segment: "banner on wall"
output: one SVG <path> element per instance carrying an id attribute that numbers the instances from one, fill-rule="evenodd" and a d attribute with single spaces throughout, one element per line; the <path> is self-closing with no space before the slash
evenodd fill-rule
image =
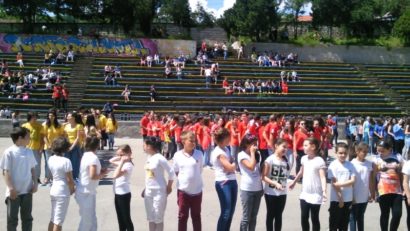
<path id="1" fill-rule="evenodd" d="M 71 48 L 77 53 L 99 55 L 105 55 L 130 56 L 153 55 L 158 53 L 165 57 L 165 55 L 172 56 L 187 55 L 194 56 L 196 51 L 196 42 L 187 40 L 176 40 L 154 39 L 149 39 L 145 38 L 141 39 L 123 38 L 97 38 L 81 36 L 82 37 L 67 35 L 68 36 L 56 35 L 32 35 L 10 34 L 4 34 L 0 33 L 0 52 L 4 53 L 17 52 L 21 51 L 26 52 L 44 53 L 50 50 L 59 51 L 66 51 Z"/>

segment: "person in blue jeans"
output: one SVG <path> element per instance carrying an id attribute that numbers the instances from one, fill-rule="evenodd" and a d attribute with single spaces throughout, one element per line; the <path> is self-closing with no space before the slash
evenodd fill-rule
<path id="1" fill-rule="evenodd" d="M 230 142 L 230 135 L 229 131 L 225 128 L 221 128 L 216 130 L 214 134 L 214 140 L 217 146 L 215 148 L 212 152 L 211 157 L 211 162 L 214 167 L 215 171 L 215 186 L 218 196 L 220 204 L 221 212 L 218 220 L 217 227 L 217 231 L 229 231 L 231 225 L 232 219 L 235 209 L 237 198 L 238 190 L 238 186 L 235 173 L 236 165 L 233 161 L 229 154 L 229 150 L 227 148 Z"/>

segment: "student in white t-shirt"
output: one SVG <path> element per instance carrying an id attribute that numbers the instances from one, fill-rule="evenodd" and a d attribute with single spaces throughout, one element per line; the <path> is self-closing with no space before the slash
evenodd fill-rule
<path id="1" fill-rule="evenodd" d="M 174 154 L 174 158 L 173 156 L 174 171 L 177 176 L 177 186 L 178 192 L 177 192 L 179 212 L 178 213 L 178 230 L 187 230 L 187 222 L 189 217 L 189 213 L 191 214 L 192 222 L 194 231 L 201 231 L 201 212 L 202 196 L 203 182 L 202 178 L 203 160 L 203 156 L 202 152 L 196 149 L 196 135 L 191 131 L 184 131 L 181 135 L 181 140 L 184 148 Z"/>
<path id="2" fill-rule="evenodd" d="M 175 176 L 176 175 L 164 156 L 159 153 L 161 149 L 161 141 L 154 137 L 148 137 L 144 142 L 143 147 L 144 151 L 148 156 L 145 165 L 146 176 L 145 179 L 145 188 L 143 193 L 146 212 L 150 231 L 160 231 L 164 230 L 164 217 L 167 201 L 167 197 L 172 191 L 172 186 Z M 164 171 L 166 171 L 168 175 L 168 181 L 165 180 Z"/>
<path id="3" fill-rule="evenodd" d="M 225 231 L 230 230 L 232 219 L 235 209 L 237 199 L 238 187 L 235 174 L 236 166 L 234 162 L 233 157 L 229 155 L 230 151 L 226 148 L 230 143 L 230 135 L 229 131 L 225 128 L 219 128 L 214 133 L 214 140 L 217 145 L 211 154 L 211 162 L 214 167 L 215 179 L 215 186 L 218 196 L 220 204 L 221 209 L 221 213 L 218 220 L 217 227 L 217 231 Z"/>
<path id="4" fill-rule="evenodd" d="M 351 161 L 356 172 L 356 178 L 355 182 L 353 186 L 353 203 L 350 216 L 350 223 L 349 225 L 350 231 L 356 231 L 356 227 L 358 231 L 364 231 L 364 216 L 368 202 L 374 201 L 375 195 L 375 185 L 374 173 L 376 172 L 375 168 L 376 168 L 375 164 L 368 160 L 365 159 L 369 150 L 369 146 L 365 143 L 361 142 L 355 146 L 355 154 L 351 157 L 353 158 Z"/>
<path id="5" fill-rule="evenodd" d="M 101 164 L 96 154 L 97 149 L 98 150 L 100 141 L 98 137 L 94 136 L 86 137 L 85 146 L 85 152 L 82 157 L 80 167 L 79 181 L 76 189 L 75 198 L 79 207 L 80 216 L 81 218 L 78 230 L 85 231 L 93 231 L 97 230 L 96 203 L 96 190 L 99 183 L 99 180 L 106 176 L 107 169 L 101 169 Z"/>
<path id="6" fill-rule="evenodd" d="M 16 230 L 18 223 L 18 214 L 20 209 L 20 215 L 22 222 L 22 227 L 26 227 L 28 231 L 32 229 L 32 223 L 33 219 L 31 214 L 32 208 L 32 194 L 36 192 L 38 186 L 37 181 L 37 177 L 35 170 L 37 163 L 34 157 L 34 154 L 31 149 L 25 148 L 30 142 L 30 132 L 27 128 L 18 127 L 13 129 L 10 135 L 14 144 L 5 150 L 0 162 L 0 167 L 3 171 L 3 174 L 7 188 L 6 191 L 7 219 L 7 230 Z"/>
<path id="7" fill-rule="evenodd" d="M 348 145 L 344 143 L 338 143 L 336 146 L 336 159 L 329 165 L 328 172 L 328 177 L 331 182 L 330 196 L 329 221 L 329 226 L 330 230 L 347 230 L 348 228 L 349 219 L 350 211 L 353 199 L 353 185 L 355 181 L 356 177 L 355 169 L 353 165 L 347 160 L 348 154 Z"/>
<path id="8" fill-rule="evenodd" d="M 326 170 L 326 164 L 322 157 L 319 156 L 320 141 L 314 138 L 310 137 L 303 142 L 303 146 L 305 155 L 301 158 L 301 168 L 294 180 L 289 186 L 290 189 L 293 189 L 298 180 L 303 176 L 302 191 L 300 195 L 301 219 L 302 230 L 306 231 L 310 230 L 309 217 L 309 213 L 311 218 L 313 231 L 319 231 L 320 229 L 319 213 L 321 204 L 327 200 L 327 193 Z"/>
<path id="9" fill-rule="evenodd" d="M 75 191 L 75 186 L 72 174 L 72 168 L 71 161 L 63 156 L 70 149 L 70 144 L 67 138 L 63 137 L 58 137 L 52 142 L 51 147 L 51 151 L 53 155 L 48 159 L 48 167 L 50 171 L 53 181 L 50 191 L 51 201 L 52 206 L 51 211 L 51 219 L 48 227 L 48 231 L 53 231 L 62 230 L 62 225 L 66 217 L 67 211 L 69 205 L 70 197 Z"/>
<path id="10" fill-rule="evenodd" d="M 115 207 L 119 226 L 119 230 L 134 230 L 134 228 L 130 213 L 131 192 L 130 189 L 130 180 L 132 172 L 134 166 L 132 162 L 132 151 L 129 145 L 125 144 L 118 147 L 118 149 L 115 156 L 108 161 L 116 166 L 113 175 L 113 180 L 114 178 L 113 186 L 115 197 Z"/>
<path id="11" fill-rule="evenodd" d="M 405 205 L 407 212 L 407 217 L 406 221 L 408 230 L 410 229 L 410 160 L 407 160 L 404 164 L 402 168 L 403 178 L 403 186 L 405 194 Z"/>
<path id="12" fill-rule="evenodd" d="M 261 199 L 263 192 L 261 177 L 261 173 L 259 161 L 261 160 L 261 156 L 257 150 L 258 146 L 257 144 L 258 140 L 256 136 L 250 134 L 246 134 L 242 139 L 240 145 L 240 149 L 242 150 L 238 155 L 238 163 L 241 174 L 240 190 L 240 194 L 242 206 L 242 217 L 240 225 L 240 229 L 245 231 L 250 230 L 255 230 L 257 219 L 257 215 L 259 210 Z"/>
<path id="13" fill-rule="evenodd" d="M 275 144 L 274 150 L 275 150 L 274 154 L 270 156 L 266 159 L 264 164 L 263 171 L 262 179 L 265 183 L 264 189 L 266 206 L 267 210 L 266 221 L 266 231 L 278 231 L 282 230 L 282 214 L 284 210 L 286 202 L 287 194 L 287 180 L 290 173 L 291 168 L 291 164 L 287 158 L 288 142 L 284 139 L 278 139 Z"/>

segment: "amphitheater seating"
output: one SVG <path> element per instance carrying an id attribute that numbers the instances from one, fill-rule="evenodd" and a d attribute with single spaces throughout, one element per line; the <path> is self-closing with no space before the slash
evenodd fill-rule
<path id="1" fill-rule="evenodd" d="M 289 114 L 325 114 L 337 112 L 342 115 L 353 114 L 380 115 L 397 115 L 402 113 L 401 109 L 393 103 L 388 101 L 380 91 L 363 79 L 354 66 L 348 64 L 320 63 L 302 63 L 298 65 L 289 67 L 288 70 L 296 70 L 301 78 L 301 82 L 289 82 L 289 95 L 283 95 L 271 94 L 267 95 L 251 94 L 245 94 L 226 96 L 220 84 L 214 85 L 209 89 L 205 88 L 204 76 L 199 76 L 199 66 L 194 64 L 187 64 L 184 70 L 184 77 L 182 81 L 175 78 L 165 79 L 163 75 L 164 69 L 162 65 L 158 65 L 151 68 L 139 66 L 137 58 L 111 58 L 97 57 L 94 62 L 92 73 L 89 78 L 85 95 L 82 103 L 84 106 L 101 108 L 106 101 L 118 104 L 116 111 L 123 113 L 140 113 L 146 110 L 155 110 L 159 112 L 203 112 L 218 113 L 223 108 L 239 111 L 244 109 L 262 114 L 267 114 L 278 112 Z M 218 60 L 221 70 L 222 78 L 226 77 L 231 81 L 237 79 L 259 79 L 263 80 L 270 79 L 278 79 L 282 69 L 269 67 L 259 67 L 247 61 L 227 60 Z M 103 68 L 106 64 L 113 65 L 120 64 L 124 78 L 119 79 L 119 86 L 104 86 Z M 132 88 L 131 101 L 127 104 L 123 103 L 123 97 L 120 95 L 126 83 Z M 149 88 L 154 84 L 160 96 L 156 102 L 149 102 Z"/>
<path id="2" fill-rule="evenodd" d="M 303 63 L 287 68 L 287 70 L 296 70 L 301 78 L 301 82 L 289 82 L 289 94 L 285 95 L 273 94 L 245 94 L 225 95 L 220 83 L 206 90 L 204 77 L 199 75 L 199 66 L 192 63 L 187 64 L 184 70 L 184 77 L 181 81 L 175 78 L 165 79 L 163 75 L 164 69 L 162 65 L 157 65 L 150 68 L 139 66 L 137 58 L 111 57 L 95 57 L 91 75 L 88 80 L 87 87 L 83 98 L 82 105 L 88 107 L 101 108 L 107 100 L 118 105 L 115 110 L 120 113 L 140 113 L 146 110 L 154 110 L 165 113 L 184 112 L 196 112 L 219 113 L 223 108 L 238 111 L 245 109 L 262 114 L 278 113 L 293 114 L 327 114 L 336 112 L 340 115 L 399 115 L 403 113 L 402 108 L 389 100 L 373 85 L 361 77 L 361 73 L 353 65 L 347 64 L 323 63 Z M 218 60 L 221 70 L 222 78 L 227 77 L 230 82 L 236 79 L 253 79 L 257 80 L 278 79 L 282 69 L 269 67 L 259 67 L 246 60 Z M 374 72 L 393 88 L 410 100 L 410 81 L 406 78 L 410 72 L 409 66 L 379 65 L 364 65 L 370 70 Z M 0 106 L 6 106 L 23 111 L 34 110 L 41 112 L 45 112 L 52 106 L 51 93 L 45 89 L 44 83 L 40 83 L 37 89 L 33 90 L 30 99 L 24 103 L 21 99 L 9 99 L 5 96 L 0 95 Z M 114 65 L 120 64 L 124 78 L 119 79 L 119 86 L 108 86 L 104 85 L 103 69 L 106 64 Z M 33 70 L 43 63 L 43 56 L 36 54 L 24 54 L 25 65 L 24 70 Z M 9 65 L 12 70 L 20 69 L 14 62 L 16 54 L 0 54 L 0 59 L 5 58 L 9 60 Z M 131 87 L 130 103 L 124 104 L 121 94 L 126 83 Z M 72 68 L 71 64 L 64 65 L 54 65 L 53 68 L 60 71 L 67 79 Z M 148 93 L 150 85 L 155 85 L 159 95 L 157 102 L 150 102 Z"/>
<path id="3" fill-rule="evenodd" d="M 14 110 L 18 110 L 22 112 L 30 111 L 34 110 L 40 113 L 44 113 L 48 111 L 53 105 L 51 97 L 51 92 L 46 89 L 45 83 L 40 81 L 37 85 L 37 88 L 30 90 L 30 96 L 29 100 L 25 101 L 21 99 L 9 99 L 5 94 L 0 94 L 0 106 L 8 107 Z M 24 68 L 20 68 L 15 62 L 16 54 L 2 53 L 4 54 L 0 54 L 0 60 L 5 59 L 8 61 L 9 69 L 13 71 L 23 70 L 27 72 L 34 71 L 39 66 L 44 65 L 43 60 L 43 55 L 37 54 L 24 54 Z M 57 64 L 52 66 L 53 70 L 59 71 L 65 81 L 69 78 L 72 67 L 71 62 L 66 64 Z"/>
<path id="4" fill-rule="evenodd" d="M 364 65 L 368 70 L 372 72 L 380 79 L 401 95 L 406 98 L 407 101 L 410 102 L 410 65 Z"/>

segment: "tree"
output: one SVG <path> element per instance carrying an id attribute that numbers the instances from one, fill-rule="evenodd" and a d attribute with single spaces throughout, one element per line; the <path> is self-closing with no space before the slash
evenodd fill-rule
<path id="1" fill-rule="evenodd" d="M 252 37 L 257 41 L 261 41 L 261 38 L 265 36 L 270 33 L 272 27 L 276 27 L 279 21 L 278 16 L 278 8 L 280 1 L 264 0 L 255 0 L 251 1 L 245 0 L 237 0 L 233 7 L 229 10 L 225 11 L 223 17 L 219 20 L 219 24 L 225 29 L 227 33 L 231 35 L 236 36 L 242 35 Z"/>
<path id="2" fill-rule="evenodd" d="M 136 24 L 137 21 L 136 16 L 136 10 L 134 6 L 136 2 L 135 0 L 106 0 L 104 4 L 104 7 L 103 14 L 106 15 L 109 20 L 110 23 L 115 25 L 116 24 L 121 25 L 125 34 L 127 34 L 133 29 Z"/>
<path id="3" fill-rule="evenodd" d="M 188 0 L 165 0 L 161 10 L 172 18 L 174 24 L 184 27 L 190 27 L 194 24 L 191 18 L 191 11 Z"/>
<path id="4" fill-rule="evenodd" d="M 46 15 L 46 7 L 49 1 L 43 0 L 5 0 L 4 3 L 4 8 L 5 12 L 9 15 L 14 16 L 22 20 L 24 28 L 24 31 L 29 33 L 33 31 L 33 27 L 32 24 L 36 22 L 36 16 L 41 15 Z"/>
<path id="5" fill-rule="evenodd" d="M 324 26 L 328 26 L 330 34 L 328 35 L 331 37 L 333 36 L 332 29 L 334 27 L 340 27 L 346 25 L 348 25 L 351 19 L 351 15 L 350 13 L 352 9 L 352 0 L 313 0 L 312 3 L 313 19 L 313 23 L 314 27 Z"/>
<path id="6" fill-rule="evenodd" d="M 297 39 L 298 33 L 298 19 L 300 15 L 304 13 L 304 11 L 302 11 L 303 6 L 309 2 L 309 0 L 287 0 L 285 4 L 286 4 L 286 9 L 292 13 L 292 20 L 294 32 L 294 38 Z"/>
<path id="7" fill-rule="evenodd" d="M 399 19 L 395 22 L 393 30 L 394 34 L 401 37 L 405 40 L 406 44 L 410 44 L 410 8 L 407 8 L 407 9 Z"/>
<path id="8" fill-rule="evenodd" d="M 197 10 L 191 14 L 191 17 L 196 25 L 198 26 L 207 27 L 213 27 L 216 21 L 216 20 L 215 16 L 211 13 L 206 11 L 204 7 L 198 2 L 197 5 Z"/>
<path id="9" fill-rule="evenodd" d="M 160 8 L 161 4 L 161 0 L 138 0 L 139 3 L 135 6 L 136 17 L 138 21 L 141 30 L 142 30 L 145 35 L 149 35 L 151 33 L 152 23 L 154 18 L 155 18 L 157 10 Z"/>

